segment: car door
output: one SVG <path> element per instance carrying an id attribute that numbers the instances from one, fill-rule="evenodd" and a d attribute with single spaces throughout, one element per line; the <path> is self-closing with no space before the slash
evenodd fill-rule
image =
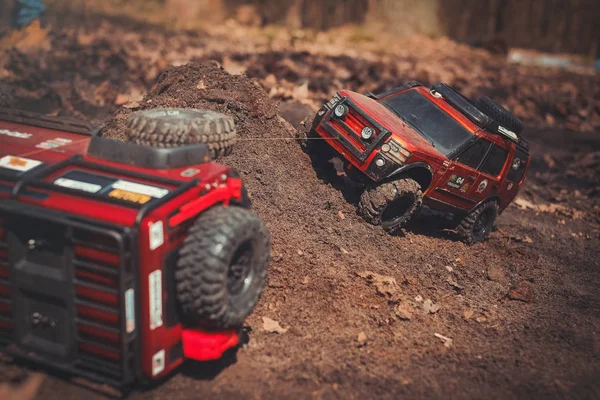
<path id="1" fill-rule="evenodd" d="M 478 170 L 489 150 L 492 143 L 484 139 L 478 139 L 458 155 L 450 162 L 444 175 L 439 182 L 435 192 L 435 197 L 445 203 L 463 209 L 469 210 L 479 201 L 474 198 L 475 186 L 479 182 L 480 174 Z"/>
<path id="2" fill-rule="evenodd" d="M 500 184 L 504 171 L 509 152 L 506 148 L 494 143 L 489 150 L 484 160 L 478 168 L 480 173 L 473 186 L 474 191 L 471 194 L 474 199 L 479 202 L 499 193 L 500 189 Z"/>

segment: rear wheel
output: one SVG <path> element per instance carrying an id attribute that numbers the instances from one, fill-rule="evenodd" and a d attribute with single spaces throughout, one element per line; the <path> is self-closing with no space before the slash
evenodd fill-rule
<path id="1" fill-rule="evenodd" d="M 185 320 L 192 325 L 201 325 L 211 328 L 236 328 L 242 325 L 246 317 L 251 313 L 261 296 L 266 279 L 269 259 L 269 233 L 263 224 L 251 211 L 238 207 L 228 207 L 216 206 L 202 213 L 192 227 L 182 247 L 175 271 L 176 295 Z"/>
<path id="2" fill-rule="evenodd" d="M 381 225 L 387 232 L 394 233 L 405 225 L 420 209 L 422 205 L 423 197 L 421 186 L 414 180 L 410 178 L 403 178 L 391 182 L 387 182 L 366 190 L 362 193 L 358 207 L 360 215 L 368 222 L 377 225 Z"/>
<path id="3" fill-rule="evenodd" d="M 462 240 L 467 244 L 472 244 L 484 241 L 492 230 L 498 213 L 498 205 L 496 201 L 489 201 L 477 207 L 477 208 L 461 220 L 458 226 L 457 231 Z"/>

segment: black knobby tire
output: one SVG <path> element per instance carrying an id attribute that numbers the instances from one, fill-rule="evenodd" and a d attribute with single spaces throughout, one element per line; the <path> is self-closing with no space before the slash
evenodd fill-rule
<path id="1" fill-rule="evenodd" d="M 462 219 L 459 224 L 457 230 L 459 237 L 467 244 L 474 244 L 486 240 L 494 225 L 495 220 L 498 214 L 498 205 L 496 201 L 488 201 L 478 207 Z"/>
<path id="2" fill-rule="evenodd" d="M 403 227 L 412 217 L 418 213 L 422 205 L 423 197 L 421 186 L 414 180 L 410 178 L 404 178 L 393 181 L 384 183 L 372 188 L 365 190 L 362 194 L 358 206 L 359 214 L 368 222 L 375 225 L 381 225 L 388 232 L 392 233 Z"/>
<path id="3" fill-rule="evenodd" d="M 508 129 L 518 135 L 522 132 L 524 125 L 522 121 L 517 118 L 509 111 L 488 97 L 482 96 L 477 100 L 476 104 L 477 108 L 500 125 Z"/>
<path id="4" fill-rule="evenodd" d="M 261 221 L 251 211 L 238 207 L 214 206 L 200 215 L 190 229 L 181 249 L 175 271 L 176 296 L 186 323 L 215 329 L 240 327 L 245 319 L 252 311 L 261 297 L 266 280 L 270 255 L 268 231 Z"/>
<path id="5" fill-rule="evenodd" d="M 203 143 L 207 145 L 212 158 L 216 159 L 230 154 L 236 139 L 236 129 L 232 117 L 211 111 L 194 109 L 152 109 L 135 112 L 128 120 L 128 133 L 129 140 L 137 144 L 164 148 L 168 148 L 192 144 Z"/>

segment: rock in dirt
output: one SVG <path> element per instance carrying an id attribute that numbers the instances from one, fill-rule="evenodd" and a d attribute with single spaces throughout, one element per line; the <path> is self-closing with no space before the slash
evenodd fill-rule
<path id="1" fill-rule="evenodd" d="M 263 329 L 268 332 L 271 333 L 275 333 L 282 334 L 288 331 L 289 328 L 284 328 L 280 326 L 279 322 L 272 319 L 268 317 L 262 317 L 263 323 Z"/>
<path id="2" fill-rule="evenodd" d="M 487 270 L 487 278 L 492 281 L 499 283 L 502 285 L 506 285 L 508 284 L 508 280 L 505 273 L 504 273 L 503 269 L 497 266 L 490 266 Z"/>
<path id="3" fill-rule="evenodd" d="M 362 331 L 358 334 L 357 339 L 357 341 L 360 347 L 366 345 L 367 341 L 367 335 Z"/>
<path id="4" fill-rule="evenodd" d="M 523 281 L 509 291 L 507 296 L 511 300 L 515 300 L 522 301 L 528 303 L 532 302 L 534 294 L 534 291 L 532 286 L 529 282 Z"/>

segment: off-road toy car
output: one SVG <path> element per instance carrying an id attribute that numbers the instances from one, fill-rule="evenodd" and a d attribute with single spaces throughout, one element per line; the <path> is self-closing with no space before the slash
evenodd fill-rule
<path id="1" fill-rule="evenodd" d="M 337 156 L 344 162 L 347 176 L 364 187 L 358 206 L 359 213 L 369 222 L 381 226 L 389 232 L 398 231 L 425 204 L 431 209 L 453 214 L 457 223 L 457 231 L 466 243 L 482 242 L 492 229 L 495 219 L 514 198 L 524 179 L 530 159 L 528 142 L 520 136 L 524 124 L 507 110 L 485 96 L 473 102 L 445 84 L 437 83 L 430 89 L 417 82 L 411 82 L 403 86 L 378 95 L 357 93 L 345 90 L 340 91 L 318 111 L 305 142 L 306 148 L 316 161 L 321 162 Z"/>
<path id="2" fill-rule="evenodd" d="M 223 140 L 231 141 L 235 131 L 232 119 L 221 114 L 196 110 L 158 110 L 138 112 L 131 120 L 131 128 L 143 132 L 175 132 L 198 144 L 166 148 L 150 147 L 103 138 L 102 131 L 75 120 L 49 117 L 0 108 L 0 352 L 56 370 L 113 386 L 125 392 L 135 385 L 160 380 L 186 360 L 216 360 L 238 343 L 241 324 L 257 303 L 265 282 L 269 257 L 269 233 L 261 222 L 249 209 L 250 202 L 237 172 L 210 160 L 210 153 L 217 154 L 227 145 L 214 145 Z"/>

